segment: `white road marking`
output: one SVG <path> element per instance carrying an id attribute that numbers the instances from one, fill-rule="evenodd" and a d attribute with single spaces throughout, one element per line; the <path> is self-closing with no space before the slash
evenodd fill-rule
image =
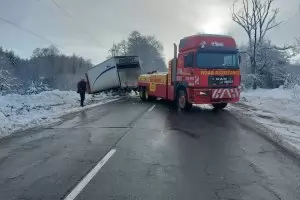
<path id="1" fill-rule="evenodd" d="M 148 109 L 148 112 L 150 112 L 154 109 L 156 105 L 153 105 L 152 107 Z"/>
<path id="2" fill-rule="evenodd" d="M 97 173 L 105 164 L 113 155 L 116 151 L 116 149 L 111 149 L 97 164 L 85 177 L 81 180 L 66 198 L 63 199 L 66 200 L 74 200 L 78 195 L 92 179 Z"/>

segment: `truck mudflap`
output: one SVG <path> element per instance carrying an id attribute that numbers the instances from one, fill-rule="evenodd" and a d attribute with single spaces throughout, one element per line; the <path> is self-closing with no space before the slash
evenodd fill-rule
<path id="1" fill-rule="evenodd" d="M 239 98 L 240 96 L 240 89 L 238 88 L 223 88 L 219 89 L 212 89 L 212 99 L 224 99 Z"/>

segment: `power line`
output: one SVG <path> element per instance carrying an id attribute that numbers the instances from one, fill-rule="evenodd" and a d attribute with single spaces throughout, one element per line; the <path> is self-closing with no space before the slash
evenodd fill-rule
<path id="1" fill-rule="evenodd" d="M 98 43 L 99 47 L 103 48 L 104 49 L 105 49 L 101 43 L 93 36 L 88 32 L 85 33 L 93 40 L 97 43 Z"/>
<path id="2" fill-rule="evenodd" d="M 63 9 L 55 0 L 51 0 L 54 5 L 60 10 L 64 13 L 64 15 L 70 18 L 72 18 L 72 16 Z"/>
<path id="3" fill-rule="evenodd" d="M 54 43 L 48 39 L 28 29 L 20 26 L 17 24 L 5 19 L 1 17 L 0 16 L 0 20 L 5 22 L 13 26 L 26 32 L 30 34 L 35 36 L 36 37 L 49 43 L 53 45 L 62 49 L 64 48 L 62 47 L 61 46 Z"/>
<path id="4" fill-rule="evenodd" d="M 287 20 L 283 21 L 282 25 L 284 25 L 288 23 L 290 23 L 288 22 L 295 18 L 300 14 L 300 3 L 298 6 L 298 9 L 296 13 L 288 18 Z"/>
<path id="5" fill-rule="evenodd" d="M 64 9 L 54 0 L 51 0 L 54 5 L 66 16 L 70 18 L 74 21 L 75 21 L 73 17 Z M 90 37 L 90 39 L 91 39 L 98 44 L 101 48 L 105 49 L 101 43 L 102 42 L 100 42 L 93 36 L 88 32 L 86 30 L 85 34 L 86 32 L 86 35 Z M 82 27 L 82 24 L 81 25 Z"/>

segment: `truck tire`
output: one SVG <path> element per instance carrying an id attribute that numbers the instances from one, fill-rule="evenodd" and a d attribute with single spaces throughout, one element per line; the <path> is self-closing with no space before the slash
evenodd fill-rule
<path id="1" fill-rule="evenodd" d="M 139 90 L 139 95 L 141 100 L 144 101 L 146 100 L 145 93 L 145 88 L 144 87 L 140 87 Z"/>
<path id="2" fill-rule="evenodd" d="M 219 110 L 224 109 L 227 105 L 227 103 L 216 103 L 211 105 L 215 108 L 213 109 Z"/>
<path id="3" fill-rule="evenodd" d="M 192 107 L 192 104 L 187 101 L 187 94 L 185 89 L 179 89 L 177 92 L 176 99 L 177 103 L 177 107 L 181 110 L 190 111 Z"/>
<path id="4" fill-rule="evenodd" d="M 148 101 L 152 101 L 156 100 L 156 97 L 154 96 L 149 95 L 149 92 L 147 88 L 145 88 L 145 99 Z"/>
<path id="5" fill-rule="evenodd" d="M 145 100 L 148 101 L 149 101 L 149 94 L 147 88 L 144 88 L 144 92 Z"/>
<path id="6" fill-rule="evenodd" d="M 146 101 L 151 101 L 156 100 L 156 97 L 152 96 L 150 96 L 146 87 L 141 87 L 139 90 L 139 95 L 141 100 Z"/>

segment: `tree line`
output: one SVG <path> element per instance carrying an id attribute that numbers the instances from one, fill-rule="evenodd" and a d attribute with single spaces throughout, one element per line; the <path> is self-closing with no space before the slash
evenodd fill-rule
<path id="1" fill-rule="evenodd" d="M 0 47 L 0 89 L 2 94 L 13 93 L 21 94 L 30 93 L 34 93 L 49 89 L 56 89 L 65 90 L 76 89 L 76 84 L 78 80 L 92 65 L 92 62 L 74 54 L 71 56 L 64 55 L 54 46 L 50 46 L 46 48 L 38 48 L 34 50 L 31 57 L 26 59 L 21 58 L 12 51 L 5 50 Z"/>
<path id="2" fill-rule="evenodd" d="M 77 81 L 80 79 L 89 68 L 93 67 L 91 61 L 83 58 L 74 54 L 71 56 L 64 55 L 54 46 L 52 45 L 46 48 L 36 48 L 33 52 L 31 57 L 25 59 L 21 58 L 12 51 L 5 50 L 0 46 L 0 91 L 2 94 L 15 93 L 20 94 L 37 93 L 41 91 L 53 89 L 66 90 L 75 90 Z M 131 55 L 139 56 L 142 64 L 142 72 L 144 73 L 152 71 L 166 71 L 166 66 L 163 55 L 163 45 L 157 40 L 155 36 L 151 36 L 143 35 L 137 31 L 133 31 L 128 36 L 127 40 L 123 40 L 118 43 L 113 45 L 109 52 L 108 58 L 112 56 Z"/>

